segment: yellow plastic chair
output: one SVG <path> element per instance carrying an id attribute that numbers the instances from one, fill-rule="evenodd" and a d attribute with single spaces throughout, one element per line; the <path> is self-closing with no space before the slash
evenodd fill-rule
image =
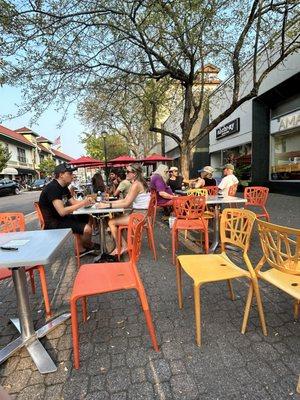
<path id="1" fill-rule="evenodd" d="M 182 287 L 182 269 L 194 280 L 194 301 L 195 309 L 196 341 L 197 345 L 201 346 L 201 319 L 200 296 L 200 286 L 207 283 L 227 280 L 230 292 L 231 300 L 235 299 L 231 283 L 231 279 L 244 277 L 248 279 L 253 289 L 257 299 L 258 308 L 263 334 L 267 334 L 260 294 L 256 275 L 248 256 L 248 252 L 251 234 L 256 217 L 254 213 L 248 210 L 236 209 L 225 209 L 222 214 L 220 223 L 221 249 L 221 254 L 199 255 L 186 255 L 178 256 L 176 266 L 177 278 L 178 298 L 180 310 L 183 306 Z M 243 258 L 248 270 L 241 268 L 231 261 L 226 252 L 225 244 L 230 244 L 243 250 Z M 244 334 L 246 326 L 245 321 L 243 321 L 242 328 Z"/>
<path id="2" fill-rule="evenodd" d="M 187 192 L 188 197 L 189 195 L 202 196 L 206 196 L 208 195 L 208 191 L 206 189 L 202 188 L 197 188 L 199 189 L 189 189 Z"/>
<path id="3" fill-rule="evenodd" d="M 295 229 L 272 224 L 261 220 L 257 220 L 261 244 L 263 252 L 263 256 L 255 268 L 255 272 L 258 278 L 262 279 L 275 286 L 291 296 L 295 299 L 294 308 L 294 316 L 296 320 L 298 316 L 300 296 L 300 229 Z M 251 287 L 248 294 L 247 305 L 245 312 L 245 320 L 248 321 L 253 295 Z M 271 267 L 265 271 L 262 271 L 263 266 L 267 263 Z"/>

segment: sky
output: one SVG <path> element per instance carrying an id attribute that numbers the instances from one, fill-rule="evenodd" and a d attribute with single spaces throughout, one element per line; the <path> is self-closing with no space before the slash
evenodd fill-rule
<path id="1" fill-rule="evenodd" d="M 4 120 L 0 117 L 0 124 L 10 129 L 14 130 L 25 126 L 32 129 L 35 132 L 53 141 L 59 136 L 61 137 L 61 151 L 72 157 L 77 158 L 84 154 L 85 154 L 84 148 L 79 139 L 80 134 L 85 131 L 85 128 L 80 121 L 75 115 L 76 108 L 74 106 L 70 108 L 67 118 L 63 124 L 59 129 L 57 126 L 62 116 L 63 115 L 51 108 L 40 117 L 36 124 L 30 125 L 30 120 L 32 116 L 29 112 L 21 117 L 20 117 L 9 120 Z M 18 111 L 18 106 L 21 102 L 21 97 L 20 90 L 13 87 L 5 86 L 0 88 L 0 115 L 9 114 L 14 114 Z"/>

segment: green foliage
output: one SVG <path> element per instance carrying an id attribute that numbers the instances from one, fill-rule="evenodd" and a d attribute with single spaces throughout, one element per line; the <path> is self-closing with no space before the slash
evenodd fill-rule
<path id="1" fill-rule="evenodd" d="M 40 162 L 39 167 L 41 173 L 45 176 L 51 176 L 53 172 L 56 165 L 54 160 L 50 157 L 48 157 L 46 158 Z"/>
<path id="2" fill-rule="evenodd" d="M 7 151 L 7 150 L 3 144 L 1 142 L 0 145 L 0 171 L 2 171 L 6 166 L 8 162 L 11 157 L 11 153 Z"/>
<path id="3" fill-rule="evenodd" d="M 83 133 L 81 137 L 81 141 L 84 145 L 87 154 L 96 159 L 104 161 L 105 160 L 104 141 L 103 137 L 99 135 Z M 106 149 L 107 161 L 108 161 L 121 155 L 128 154 L 128 146 L 125 140 L 117 134 L 110 134 L 106 136 L 105 142 L 106 144 Z"/>

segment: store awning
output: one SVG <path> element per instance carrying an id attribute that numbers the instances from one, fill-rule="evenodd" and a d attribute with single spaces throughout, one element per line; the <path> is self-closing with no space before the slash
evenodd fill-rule
<path id="1" fill-rule="evenodd" d="M 17 169 L 16 169 L 12 167 L 7 167 L 3 169 L 0 173 L 0 174 L 9 175 L 18 175 L 18 173 Z"/>

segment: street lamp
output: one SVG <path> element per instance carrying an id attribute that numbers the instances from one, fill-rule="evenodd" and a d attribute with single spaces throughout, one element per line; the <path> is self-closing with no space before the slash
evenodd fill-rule
<path id="1" fill-rule="evenodd" d="M 108 184 L 108 177 L 107 160 L 107 150 L 106 143 L 107 133 L 104 129 L 101 133 L 102 139 L 103 137 L 104 147 L 104 156 L 105 166 L 105 170 L 106 184 Z"/>

